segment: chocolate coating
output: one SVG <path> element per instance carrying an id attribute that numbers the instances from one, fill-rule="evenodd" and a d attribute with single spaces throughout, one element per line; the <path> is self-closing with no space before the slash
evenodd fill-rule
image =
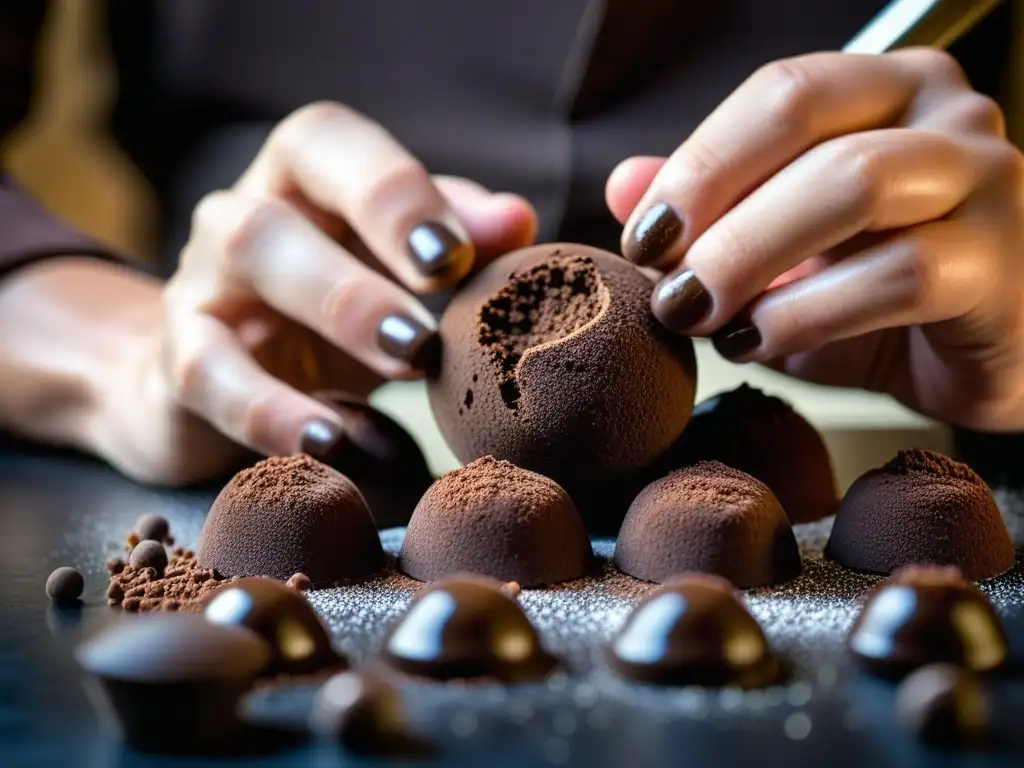
<path id="1" fill-rule="evenodd" d="M 162 575 L 168 563 L 168 557 L 165 547 L 160 541 L 150 540 L 142 540 L 134 547 L 129 557 L 129 564 L 136 568 L 153 568 L 158 576 Z"/>
<path id="2" fill-rule="evenodd" d="M 978 676 L 952 664 L 933 664 L 913 672 L 901 683 L 896 696 L 896 711 L 902 725 L 924 743 L 937 746 L 952 747 L 978 742 L 986 736 L 989 730 L 991 717 L 989 702 Z"/>
<path id="3" fill-rule="evenodd" d="M 222 576 L 265 576 L 285 580 L 298 572 L 306 573 L 314 587 L 328 587 L 338 582 L 369 575 L 381 565 L 383 552 L 373 519 L 360 492 L 346 476 L 306 455 L 269 458 L 239 473 L 223 488 L 211 508 L 200 537 L 198 560 L 202 567 L 216 569 Z"/>
<path id="4" fill-rule="evenodd" d="M 164 517 L 160 515 L 149 513 L 139 517 L 134 526 L 133 531 L 140 541 L 150 540 L 162 542 L 170 535 L 170 525 L 168 520 Z"/>
<path id="5" fill-rule="evenodd" d="M 720 575 L 742 589 L 772 585 L 794 578 L 802 571 L 799 550 L 790 524 L 777 500 L 768 487 L 749 475 L 716 462 L 703 462 L 674 472 L 648 486 L 636 497 L 623 522 L 615 547 L 615 565 L 624 573 L 650 581 L 660 582 L 682 572 L 697 571 Z"/>
<path id="6" fill-rule="evenodd" d="M 622 258 L 598 249 L 572 244 L 547 244 L 512 252 L 490 265 L 457 294 L 439 323 L 444 352 L 438 371 L 427 378 L 431 405 L 442 433 L 455 454 L 465 463 L 488 454 L 550 477 L 564 487 L 574 499 L 598 478 L 610 482 L 649 464 L 673 444 L 688 422 L 695 393 L 695 359 L 691 340 L 664 330 L 650 312 L 651 281 Z"/>
<path id="7" fill-rule="evenodd" d="M 771 684 L 779 679 L 780 667 L 759 625 L 741 602 L 731 584 L 723 579 L 706 574 L 685 574 L 674 578 L 648 596 L 634 608 L 607 648 L 606 657 L 611 667 L 623 676 L 640 682 L 674 686 L 688 685 L 757 687 Z"/>
<path id="8" fill-rule="evenodd" d="M 45 591 L 50 600 L 56 603 L 72 603 L 80 598 L 84 590 L 84 579 L 82 575 L 77 569 L 65 566 L 55 569 L 49 576 L 45 585 Z"/>
<path id="9" fill-rule="evenodd" d="M 1007 640 L 1000 621 L 987 597 L 973 584 L 965 580 L 955 567 L 925 566 L 909 566 L 899 570 L 873 590 L 853 626 L 848 639 L 848 647 L 855 661 L 867 670 L 882 677 L 898 678 L 919 667 L 936 662 L 952 663 L 977 672 L 984 672 L 1003 666 L 1008 654 Z"/>
<path id="10" fill-rule="evenodd" d="M 1013 543 L 987 484 L 967 466 L 938 453 L 919 449 L 901 452 L 887 464 L 864 474 L 852 484 L 841 504 L 825 552 L 826 556 L 851 569 L 879 573 L 889 573 L 904 565 L 919 563 L 957 566 L 968 580 L 991 579 L 1012 567 L 1015 556 Z"/>
<path id="11" fill-rule="evenodd" d="M 307 674 L 331 667 L 345 668 L 345 659 L 334 652 L 327 632 L 317 615 L 301 592 L 279 581 L 267 578 L 251 577 L 229 583 L 217 590 L 204 600 L 203 616 L 211 623 L 222 626 L 239 626 L 253 631 L 267 642 L 271 652 L 271 657 L 266 674 Z"/>
<path id="12" fill-rule="evenodd" d="M 582 577 L 592 562 L 592 548 L 583 522 L 571 499 L 554 481 L 504 461 L 484 457 L 445 475 L 433 484 L 419 503 L 409 523 L 400 555 L 400 568 L 410 576 L 425 581 L 432 581 L 457 574 L 471 572 L 527 587 L 546 585 Z"/>
<path id="13" fill-rule="evenodd" d="M 434 480 L 421 450 L 413 437 L 397 422 L 362 399 L 340 391 L 314 392 L 314 397 L 332 407 L 342 417 L 346 437 L 322 460 L 352 480 L 363 495 L 378 526 L 382 528 L 406 524 L 421 496 Z"/>
<path id="14" fill-rule="evenodd" d="M 543 678 L 554 669 L 557 661 L 542 648 L 539 636 L 516 601 L 505 593 L 500 582 L 483 577 L 464 576 L 439 582 L 417 596 L 405 614 L 398 619 L 387 635 L 381 656 L 389 666 L 408 674 L 442 680 L 473 678 L 492 678 L 508 683 L 524 682 Z"/>
<path id="15" fill-rule="evenodd" d="M 697 405 L 678 447 L 672 450 L 679 455 L 676 466 L 708 460 L 718 461 L 755 477 L 771 489 L 791 522 L 800 523 L 815 521 L 835 513 L 839 497 L 829 453 L 821 434 L 785 401 L 744 384 L 736 389 L 708 398 Z"/>

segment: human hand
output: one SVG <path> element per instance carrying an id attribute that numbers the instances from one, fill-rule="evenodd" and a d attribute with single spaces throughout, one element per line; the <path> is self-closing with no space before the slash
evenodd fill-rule
<path id="1" fill-rule="evenodd" d="M 889 394 L 915 410 L 955 425 L 988 431 L 1024 429 L 1024 157 L 1005 137 L 1004 118 L 995 102 L 973 91 L 953 58 L 935 50 L 913 49 L 877 56 L 821 53 L 775 62 L 758 71 L 721 104 L 669 158 L 631 157 L 609 177 L 606 194 L 610 209 L 625 224 L 622 251 L 634 263 L 668 271 L 652 295 L 652 309 L 664 325 L 680 333 L 711 337 L 721 355 L 738 362 L 760 361 L 794 376 L 829 385 L 859 387 Z"/>
<path id="2" fill-rule="evenodd" d="M 104 453 L 131 474 L 144 479 L 183 482 L 220 473 L 237 461 L 239 446 L 267 455 L 304 451 L 323 455 L 344 437 L 345 426 L 336 412 L 308 393 L 332 388 L 363 396 L 383 380 L 419 377 L 434 331 L 433 320 L 413 295 L 451 287 L 477 265 L 534 240 L 536 215 L 527 202 L 509 194 L 494 194 L 466 180 L 432 176 L 381 127 L 343 106 L 319 103 L 302 109 L 280 123 L 249 168 L 231 189 L 210 194 L 198 205 L 178 269 L 163 291 L 163 311 L 125 365 L 133 370 L 111 372 Z"/>

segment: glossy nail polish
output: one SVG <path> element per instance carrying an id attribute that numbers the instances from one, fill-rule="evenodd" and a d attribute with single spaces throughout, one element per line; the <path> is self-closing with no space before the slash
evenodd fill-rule
<path id="1" fill-rule="evenodd" d="M 624 257 L 637 266 L 652 265 L 661 259 L 673 243 L 683 232 L 683 223 L 676 211 L 668 204 L 660 203 L 651 207 L 638 221 L 624 248 Z"/>
<path id="2" fill-rule="evenodd" d="M 344 431 L 341 426 L 320 418 L 315 418 L 304 424 L 299 443 L 299 452 L 308 454 L 316 458 L 321 459 L 326 457 L 338 448 L 344 437 Z"/>
<path id="3" fill-rule="evenodd" d="M 668 328 L 678 333 L 685 333 L 697 325 L 710 313 L 712 306 L 711 296 L 692 270 L 687 270 L 680 273 L 671 275 L 659 282 L 655 289 L 651 302 L 652 310 L 659 321 Z"/>
<path id="4" fill-rule="evenodd" d="M 379 347 L 386 354 L 421 370 L 428 365 L 436 349 L 437 343 L 437 334 L 410 316 L 399 314 L 386 315 L 379 325 L 377 338 Z"/>
<path id="5" fill-rule="evenodd" d="M 407 240 L 410 255 L 417 269 L 425 276 L 434 277 L 442 275 L 456 262 L 459 251 L 468 246 L 444 225 L 438 222 L 427 222 L 414 228 L 409 234 Z"/>
<path id="6" fill-rule="evenodd" d="M 712 336 L 713 347 L 725 358 L 731 360 L 737 360 L 747 355 L 754 350 L 761 344 L 762 338 L 757 328 L 746 319 L 735 319 Z"/>

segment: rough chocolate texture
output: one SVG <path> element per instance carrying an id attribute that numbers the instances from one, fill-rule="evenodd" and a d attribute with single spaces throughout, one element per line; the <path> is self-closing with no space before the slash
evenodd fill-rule
<path id="1" fill-rule="evenodd" d="M 868 471 L 853 483 L 840 506 L 825 554 L 846 567 L 866 572 L 889 573 L 904 565 L 919 563 L 957 566 L 969 580 L 993 578 L 1011 567 L 1015 557 L 1013 543 L 988 486 L 968 466 L 937 453 L 920 449 L 911 449 L 900 453 L 885 466 Z"/>
<path id="2" fill-rule="evenodd" d="M 428 377 L 429 400 L 442 432 L 454 452 L 464 463 L 489 454 L 553 478 L 578 502 L 577 492 L 591 488 L 597 478 L 610 483 L 651 463 L 673 444 L 688 422 L 695 392 L 695 360 L 691 340 L 665 331 L 650 313 L 651 281 L 624 260 L 608 252 L 580 245 L 553 244 L 532 247 L 506 255 L 485 269 L 456 296 L 439 323 L 444 352 L 438 370 Z"/>
<path id="3" fill-rule="evenodd" d="M 297 572 L 305 573 L 316 588 L 372 574 L 381 565 L 383 553 L 373 519 L 360 492 L 346 476 L 304 454 L 269 458 L 235 475 L 214 501 L 200 537 L 198 560 L 200 566 L 214 569 L 223 576 L 268 576 L 284 581 Z"/>
<path id="4" fill-rule="evenodd" d="M 585 526 L 571 499 L 557 483 L 543 476 L 517 467 L 509 462 L 484 457 L 443 476 L 424 495 L 410 521 L 400 556 L 401 569 L 414 578 L 431 581 L 461 573 L 476 573 L 525 587 L 541 586 L 578 578 L 586 573 L 592 561 L 592 549 Z"/>
<path id="5" fill-rule="evenodd" d="M 801 564 L 798 548 L 792 529 L 778 501 L 767 486 L 749 475 L 716 462 L 702 462 L 676 471 L 646 487 L 636 498 L 626 516 L 616 542 L 615 563 L 620 570 L 637 578 L 659 582 L 681 572 L 696 571 L 720 575 L 741 588 L 768 586 L 799 576 Z"/>
<path id="6" fill-rule="evenodd" d="M 785 401 L 745 384 L 735 389 L 704 400 L 695 408 L 690 423 L 680 441 L 678 466 L 703 460 L 716 460 L 753 476 L 768 486 L 778 499 L 791 523 L 813 522 L 836 512 L 839 496 L 828 450 L 820 433 Z"/>

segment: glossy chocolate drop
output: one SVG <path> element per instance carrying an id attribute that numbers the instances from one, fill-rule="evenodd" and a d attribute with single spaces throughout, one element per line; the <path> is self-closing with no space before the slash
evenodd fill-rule
<path id="1" fill-rule="evenodd" d="M 206 620 L 216 625 L 242 626 L 261 636 L 269 643 L 272 655 L 267 674 L 307 674 L 330 667 L 347 668 L 345 659 L 333 651 L 330 639 L 322 623 L 302 593 L 277 580 L 259 577 L 250 577 L 229 583 L 215 592 L 205 601 L 204 614 Z"/>
<path id="2" fill-rule="evenodd" d="M 608 664 L 625 677 L 647 683 L 676 686 L 687 685 L 757 687 L 775 682 L 779 676 L 779 665 L 760 627 L 740 601 L 732 585 L 722 578 L 706 574 L 685 574 L 671 579 L 637 605 L 613 639 L 607 650 Z"/>
<path id="3" fill-rule="evenodd" d="M 988 734 L 991 718 L 990 705 L 981 682 L 976 674 L 951 664 L 933 664 L 919 669 L 907 676 L 898 689 L 896 699 L 896 710 L 901 724 L 922 743 L 951 747 L 972 744 L 981 740 Z"/>
<path id="4" fill-rule="evenodd" d="M 394 625 L 385 640 L 382 657 L 390 666 L 409 674 L 444 680 L 467 678 L 492 678 L 511 683 L 541 679 L 553 670 L 557 661 L 543 649 L 538 635 L 516 600 L 506 593 L 501 582 L 481 577 L 461 576 L 438 582 L 417 597 L 408 610 Z"/>
<path id="5" fill-rule="evenodd" d="M 855 660 L 868 671 L 883 677 L 898 678 L 923 665 L 938 662 L 949 662 L 979 673 L 994 669 L 1005 663 L 1008 652 L 1007 640 L 999 619 L 986 596 L 973 584 L 965 580 L 957 568 L 950 566 L 906 566 L 875 588 L 854 624 L 848 639 L 848 647 Z"/>

